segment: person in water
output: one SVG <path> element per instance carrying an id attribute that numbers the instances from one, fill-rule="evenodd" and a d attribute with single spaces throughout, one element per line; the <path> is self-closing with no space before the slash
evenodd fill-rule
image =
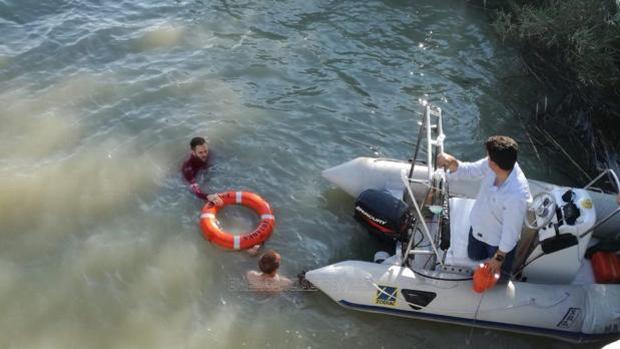
<path id="1" fill-rule="evenodd" d="M 190 147 L 191 151 L 188 157 L 184 162 L 182 166 L 182 172 L 183 176 L 188 183 L 190 191 L 199 198 L 208 202 L 210 202 L 218 206 L 220 206 L 224 203 L 218 194 L 208 194 L 203 192 L 196 181 L 196 177 L 201 170 L 207 171 L 209 166 L 209 150 L 205 139 L 201 137 L 193 137 L 190 142 Z"/>
<path id="2" fill-rule="evenodd" d="M 472 163 L 459 161 L 454 156 L 444 153 L 439 154 L 437 158 L 437 166 L 442 167 L 447 167 L 449 171 L 448 178 L 457 179 L 481 179 L 481 184 L 475 202 L 470 214 L 470 228 L 468 242 L 468 256 L 474 260 L 483 260 L 488 259 L 487 263 L 492 273 L 501 272 L 503 279 L 511 275 L 511 270 L 517 244 L 520 238 L 522 227 L 528 204 L 532 200 L 528 182 L 517 162 L 518 145 L 512 138 L 505 136 L 491 136 L 485 143 L 487 157 Z"/>
<path id="3" fill-rule="evenodd" d="M 205 139 L 201 137 L 193 137 L 190 142 L 190 147 L 191 151 L 188 157 L 184 162 L 182 166 L 182 172 L 184 179 L 188 182 L 190 191 L 199 198 L 217 206 L 223 206 L 223 201 L 218 194 L 208 194 L 203 192 L 196 181 L 196 177 L 201 170 L 207 171 L 209 166 L 209 150 Z M 261 246 L 262 245 L 258 244 L 244 251 L 253 256 L 258 255 L 258 251 Z"/>
<path id="4" fill-rule="evenodd" d="M 287 290 L 289 288 L 293 285 L 293 281 L 285 277 L 278 274 L 278 269 L 280 265 L 281 259 L 280 255 L 272 249 L 262 255 L 258 263 L 259 271 L 251 270 L 246 273 L 246 279 L 251 290 L 262 292 L 270 292 L 275 293 Z"/>

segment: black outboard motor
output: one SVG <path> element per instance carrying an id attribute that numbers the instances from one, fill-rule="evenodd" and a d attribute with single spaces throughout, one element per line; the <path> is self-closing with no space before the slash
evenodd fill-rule
<path id="1" fill-rule="evenodd" d="M 368 189 L 360 194 L 355 203 L 354 217 L 363 224 L 370 233 L 386 241 L 403 240 L 404 235 L 410 223 L 411 217 L 408 207 L 403 201 L 392 196 L 389 192 L 372 189 Z"/>

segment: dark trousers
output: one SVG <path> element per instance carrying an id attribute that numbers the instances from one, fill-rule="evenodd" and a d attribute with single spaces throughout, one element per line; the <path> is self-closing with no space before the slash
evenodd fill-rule
<path id="1" fill-rule="evenodd" d="M 498 248 L 498 246 L 489 245 L 477 239 L 473 235 L 473 229 L 470 227 L 468 242 L 468 254 L 469 258 L 478 261 L 485 260 L 493 257 Z M 505 280 L 510 278 L 511 274 L 511 270 L 514 258 L 516 247 L 507 253 L 501 268 L 501 279 Z"/>

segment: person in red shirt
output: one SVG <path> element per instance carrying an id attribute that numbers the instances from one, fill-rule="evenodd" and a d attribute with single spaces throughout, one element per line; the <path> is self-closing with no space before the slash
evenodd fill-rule
<path id="1" fill-rule="evenodd" d="M 198 173 L 202 170 L 207 171 L 209 166 L 209 150 L 205 139 L 201 137 L 194 137 L 190 142 L 191 151 L 188 157 L 184 162 L 181 170 L 184 178 L 189 185 L 190 191 L 199 198 L 220 207 L 223 205 L 223 201 L 218 194 L 208 194 L 202 191 L 196 180 Z M 251 248 L 246 250 L 246 252 L 253 256 L 257 254 L 261 245 L 256 245 Z"/>
<path id="2" fill-rule="evenodd" d="M 183 176 L 188 183 L 191 192 L 199 198 L 201 199 L 219 206 L 223 205 L 223 201 L 218 194 L 208 194 L 202 191 L 200 187 L 196 181 L 196 177 L 201 170 L 207 171 L 209 166 L 209 150 L 205 139 L 201 137 L 193 137 L 190 143 L 191 152 L 188 157 L 184 162 L 181 169 Z"/>

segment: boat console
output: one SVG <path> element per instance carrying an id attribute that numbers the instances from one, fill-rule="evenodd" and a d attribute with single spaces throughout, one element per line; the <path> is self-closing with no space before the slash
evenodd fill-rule
<path id="1" fill-rule="evenodd" d="M 581 266 L 592 234 L 584 234 L 593 227 L 596 222 L 596 212 L 591 198 L 587 190 L 580 189 L 558 188 L 548 192 L 539 193 L 535 196 L 524 224 L 530 228 L 538 230 L 538 244 L 526 260 L 522 275 L 525 281 L 537 283 L 560 284 L 571 283 Z"/>

